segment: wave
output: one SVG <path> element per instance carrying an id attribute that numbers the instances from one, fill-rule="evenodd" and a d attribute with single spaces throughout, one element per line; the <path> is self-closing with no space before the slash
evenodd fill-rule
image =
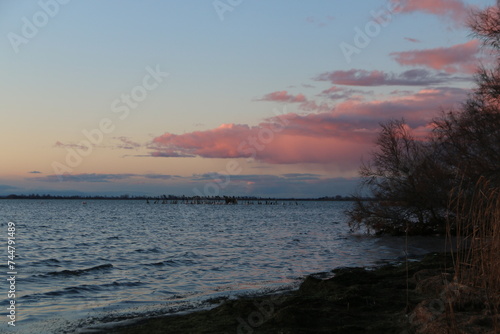
<path id="1" fill-rule="evenodd" d="M 173 267 L 188 266 L 196 264 L 196 262 L 192 260 L 184 259 L 186 260 L 175 260 L 169 259 L 171 260 L 168 260 L 157 262 L 145 264 L 147 266 L 166 266 Z"/>
<path id="2" fill-rule="evenodd" d="M 145 284 L 141 282 L 119 282 L 115 281 L 110 283 L 95 285 L 84 284 L 82 285 L 66 287 L 66 288 L 59 290 L 50 291 L 41 293 L 37 293 L 25 295 L 20 298 L 22 300 L 37 300 L 43 298 L 57 297 L 77 294 L 92 293 L 98 292 L 100 291 L 128 287 L 134 287 Z"/>
<path id="3" fill-rule="evenodd" d="M 134 250 L 134 252 L 145 253 L 161 253 L 161 250 L 156 247 L 152 247 L 154 248 L 144 249 L 138 249 Z"/>
<path id="4" fill-rule="evenodd" d="M 40 275 L 36 275 L 39 277 L 48 276 L 77 276 L 85 274 L 92 272 L 97 271 L 113 268 L 113 264 L 102 264 L 104 265 L 100 265 L 84 269 L 68 270 L 49 272 L 45 274 Z"/>

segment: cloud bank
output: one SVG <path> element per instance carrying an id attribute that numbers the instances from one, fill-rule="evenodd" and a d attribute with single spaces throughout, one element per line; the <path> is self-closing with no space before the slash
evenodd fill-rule
<path id="1" fill-rule="evenodd" d="M 364 102 L 350 99 L 340 103 L 328 111 L 318 111 L 305 114 L 289 113 L 271 118 L 254 126 L 243 124 L 223 124 L 217 128 L 181 134 L 166 133 L 153 139 L 155 149 L 150 155 L 157 157 L 187 157 L 196 156 L 206 158 L 252 158 L 258 161 L 273 164 L 305 164 L 309 163 L 334 164 L 343 169 L 355 168 L 359 165 L 360 157 L 370 149 L 378 131 L 380 122 L 393 118 L 405 118 L 409 125 L 417 131 L 428 131 L 428 124 L 441 108 L 451 108 L 464 99 L 468 91 L 460 88 L 443 87 L 439 88 L 422 89 L 415 93 L 393 97 L 389 99 Z M 284 92 L 277 100 L 292 100 Z M 327 93 L 339 91 L 336 89 L 330 89 Z"/>
<path id="2" fill-rule="evenodd" d="M 458 44 L 450 47 L 446 47 L 423 50 L 400 52 L 394 52 L 390 54 L 399 64 L 406 66 L 422 66 L 452 74 L 457 73 L 462 73 L 471 74 L 476 72 L 479 61 L 478 54 L 480 50 L 480 43 L 476 39 L 462 44 Z"/>

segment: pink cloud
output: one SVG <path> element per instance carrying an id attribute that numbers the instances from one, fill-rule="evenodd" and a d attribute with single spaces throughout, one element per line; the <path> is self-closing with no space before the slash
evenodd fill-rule
<path id="1" fill-rule="evenodd" d="M 356 89 L 347 89 L 342 87 L 334 86 L 328 89 L 324 90 L 319 94 L 317 96 L 327 97 L 332 100 L 338 100 L 350 98 L 352 100 L 363 100 L 365 97 L 373 94 L 373 91 L 368 91 Z"/>
<path id="2" fill-rule="evenodd" d="M 246 125 L 226 124 L 214 129 L 177 135 L 167 133 L 154 139 L 156 149 L 153 156 L 160 156 L 163 148 L 169 152 L 178 154 L 195 155 L 207 158 L 253 158 L 259 161 L 277 164 L 310 163 L 326 163 L 337 161 L 339 165 L 353 167 L 359 163 L 359 153 L 365 141 L 352 141 L 353 135 L 348 133 L 347 128 L 352 128 L 356 125 L 335 121 L 329 113 L 303 115 L 289 114 L 271 119 L 256 126 L 250 127 Z"/>
<path id="3" fill-rule="evenodd" d="M 197 155 L 209 158 L 224 158 L 243 157 L 234 142 L 252 134 L 253 130 L 248 125 L 228 124 L 223 124 L 216 129 L 205 131 L 197 131 L 186 134 L 180 135 L 171 134 L 167 133 L 159 137 L 154 138 L 153 142 L 156 148 L 162 148 L 156 151 L 157 156 L 169 157 L 170 156 Z"/>
<path id="4" fill-rule="evenodd" d="M 268 101 L 284 103 L 300 103 L 299 108 L 305 111 L 324 111 L 332 109 L 328 104 L 322 103 L 318 104 L 314 101 L 309 100 L 302 94 L 293 95 L 288 93 L 287 91 L 276 91 L 278 92 L 273 92 L 265 95 L 261 98 L 254 101 Z"/>
<path id="5" fill-rule="evenodd" d="M 123 136 L 119 137 L 114 137 L 114 139 L 120 140 L 121 144 L 117 145 L 117 148 L 126 149 L 137 149 L 141 147 L 142 145 L 132 140 L 127 137 Z"/>
<path id="6" fill-rule="evenodd" d="M 456 106 L 460 102 L 464 100 L 470 91 L 458 88 L 436 88 L 434 89 L 423 89 L 414 94 L 399 96 L 389 99 L 364 102 L 347 101 L 338 105 L 334 112 L 341 118 L 347 120 L 356 120 L 360 122 L 368 122 L 372 124 L 376 121 L 398 118 L 404 118 L 413 128 L 426 125 L 436 114 L 441 109 L 448 109 Z"/>
<path id="7" fill-rule="evenodd" d="M 268 119 L 255 126 L 236 124 L 224 124 L 217 128 L 178 135 L 167 133 L 154 139 L 155 155 L 162 156 L 160 152 L 166 152 L 165 156 L 198 156 L 208 158 L 253 158 L 258 161 L 274 164 L 286 164 L 309 163 L 333 164 L 340 168 L 357 168 L 360 157 L 372 148 L 374 138 L 379 130 L 379 123 L 394 118 L 404 117 L 412 128 L 427 131 L 426 127 L 440 108 L 448 108 L 463 100 L 468 91 L 456 88 L 438 88 L 434 89 L 424 89 L 410 95 L 396 96 L 387 100 L 364 102 L 349 100 L 339 104 L 335 108 L 328 111 L 305 114 L 290 113 Z"/>
<path id="8" fill-rule="evenodd" d="M 437 70 L 441 70 L 447 73 L 465 73 L 470 74 L 475 73 L 477 69 L 478 59 L 477 55 L 480 49 L 480 43 L 476 39 L 463 44 L 459 44 L 446 48 L 445 47 L 432 49 L 401 52 L 394 52 L 390 54 L 400 65 L 418 66 L 422 65 Z"/>
<path id="9" fill-rule="evenodd" d="M 394 4 L 395 12 L 406 13 L 421 12 L 447 18 L 459 25 L 464 25 L 472 7 L 459 0 L 390 0 Z"/>
<path id="10" fill-rule="evenodd" d="M 421 41 L 417 39 L 408 37 L 405 37 L 404 39 L 413 43 L 420 43 Z"/>
<path id="11" fill-rule="evenodd" d="M 285 102 L 294 103 L 302 103 L 306 101 L 306 97 L 302 94 L 293 95 L 288 93 L 287 91 L 276 91 L 278 92 L 273 92 L 266 95 L 260 99 L 258 100 L 263 101 Z"/>
<path id="12" fill-rule="evenodd" d="M 367 146 L 360 142 L 352 141 L 350 137 L 341 138 L 337 137 L 327 137 L 305 136 L 290 134 L 284 134 L 277 137 L 268 147 L 258 154 L 257 159 L 264 162 L 275 164 L 317 163 L 334 163 L 338 166 L 344 169 L 355 168 L 359 163 L 361 154 L 367 152 Z"/>
<path id="13" fill-rule="evenodd" d="M 337 86 L 333 86 L 325 90 L 323 90 L 321 94 L 326 94 L 339 93 L 344 91 L 346 89 Z"/>
<path id="14" fill-rule="evenodd" d="M 69 143 L 63 143 L 59 141 L 57 141 L 54 145 L 54 147 L 61 148 L 69 148 L 86 150 L 89 148 L 86 146 L 77 144 Z"/>

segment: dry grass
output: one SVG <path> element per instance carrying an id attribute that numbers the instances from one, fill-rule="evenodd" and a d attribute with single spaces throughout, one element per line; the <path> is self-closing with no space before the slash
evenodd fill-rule
<path id="1" fill-rule="evenodd" d="M 449 237 L 453 232 L 457 234 L 456 242 L 457 252 L 454 256 L 453 263 L 455 271 L 455 282 L 478 291 L 484 300 L 480 301 L 484 304 L 484 312 L 492 316 L 495 332 L 500 332 L 500 324 L 497 316 L 500 310 L 500 188 L 493 186 L 487 179 L 479 179 L 472 191 L 462 190 L 458 191 L 452 196 L 450 208 L 451 216 L 448 224 Z M 453 305 L 454 309 L 450 308 L 450 314 L 454 314 L 461 306 L 460 302 Z M 463 190 L 469 187 L 462 187 Z"/>

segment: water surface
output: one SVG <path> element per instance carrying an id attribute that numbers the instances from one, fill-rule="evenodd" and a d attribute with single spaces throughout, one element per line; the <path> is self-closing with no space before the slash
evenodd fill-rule
<path id="1" fill-rule="evenodd" d="M 352 204 L 348 202 L 297 202 L 281 202 L 277 205 L 223 205 L 147 204 L 143 201 L 94 200 L 83 204 L 81 200 L 1 200 L 0 234 L 6 245 L 8 221 L 16 222 L 17 305 L 16 333 L 69 333 L 82 330 L 93 325 L 116 321 L 130 317 L 163 314 L 207 306 L 206 301 L 217 297 L 234 298 L 240 295 L 286 290 L 296 287 L 305 274 L 327 271 L 340 266 L 366 266 L 382 259 L 394 259 L 405 255 L 405 238 L 386 237 L 379 238 L 350 234 L 343 211 Z M 410 238 L 409 252 L 415 255 L 442 249 L 442 238 Z M 3 321 L 0 332 L 12 330 Z M 8 305 L 7 295 L 2 294 L 2 305 Z"/>

